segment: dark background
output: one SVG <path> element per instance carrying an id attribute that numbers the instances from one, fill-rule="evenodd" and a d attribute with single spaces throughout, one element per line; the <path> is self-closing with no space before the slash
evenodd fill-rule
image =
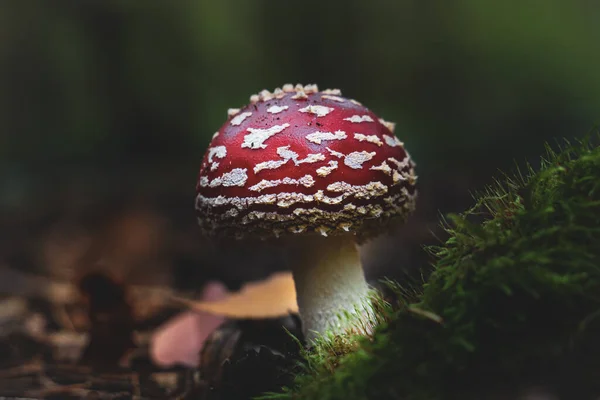
<path id="1" fill-rule="evenodd" d="M 489 184 L 500 169 L 510 171 L 516 162 L 537 162 L 545 141 L 563 137 L 580 137 L 589 132 L 600 119 L 600 3 L 588 0 L 505 2 L 479 0 L 463 1 L 218 1 L 16 0 L 0 3 L 0 264 L 26 272 L 42 272 L 68 280 L 91 268 L 101 267 L 126 279 L 180 287 L 199 287 L 208 279 L 221 279 L 232 287 L 284 267 L 275 248 L 255 248 L 239 243 L 218 250 L 200 236 L 194 216 L 194 190 L 201 159 L 212 135 L 225 120 L 227 108 L 244 106 L 251 94 L 288 83 L 316 83 L 322 88 L 340 88 L 344 95 L 359 100 L 387 120 L 397 122 L 396 132 L 416 161 L 421 194 L 416 215 L 393 237 L 381 238 L 365 247 L 364 259 L 369 277 L 396 276 L 429 264 L 421 245 L 436 242 L 430 231 L 437 231 L 440 214 L 459 211 L 472 204 L 471 192 Z"/>

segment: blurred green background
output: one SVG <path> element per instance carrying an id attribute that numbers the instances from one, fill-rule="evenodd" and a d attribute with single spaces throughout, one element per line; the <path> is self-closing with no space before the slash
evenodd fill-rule
<path id="1" fill-rule="evenodd" d="M 403 268 L 427 264 L 420 245 L 431 241 L 440 213 L 461 210 L 472 202 L 470 192 L 490 182 L 499 169 L 510 170 L 516 162 L 536 161 L 545 141 L 566 136 L 584 136 L 600 118 L 600 3 L 587 0 L 550 0 L 504 2 L 480 0 L 450 1 L 241 1 L 15 0 L 2 2 L 0 10 L 0 258 L 11 266 L 23 269 L 49 267 L 48 242 L 73 255 L 54 264 L 74 266 L 106 259 L 107 250 L 121 243 L 110 229 L 124 216 L 144 210 L 142 220 L 158 216 L 161 223 L 150 223 L 159 235 L 150 239 L 153 253 L 135 261 L 140 265 L 157 264 L 155 271 L 178 269 L 180 277 L 202 270 L 198 279 L 217 278 L 236 283 L 281 267 L 266 254 L 250 257 L 251 250 L 240 248 L 225 256 L 202 241 L 196 228 L 193 203 L 196 175 L 205 149 L 213 133 L 225 122 L 227 108 L 243 106 L 251 94 L 287 83 L 316 83 L 322 88 L 340 88 L 346 96 L 357 99 L 384 118 L 398 123 L 396 131 L 417 163 L 421 195 L 418 214 L 395 236 L 367 246 L 365 257 L 371 275 L 396 274 Z M 94 246 L 97 231 L 118 244 Z M 79 251 L 71 249 L 83 237 L 87 238 Z M 256 265 L 256 274 L 237 264 Z"/>

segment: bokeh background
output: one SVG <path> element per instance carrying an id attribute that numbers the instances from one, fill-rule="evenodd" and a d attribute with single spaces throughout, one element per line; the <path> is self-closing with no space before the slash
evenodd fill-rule
<path id="1" fill-rule="evenodd" d="M 491 183 L 493 176 L 529 160 L 535 164 L 546 140 L 586 135 L 600 119 L 600 3 L 588 0 L 505 2 L 479 0 L 444 2 L 402 1 L 240 1 L 16 0 L 2 2 L 0 13 L 0 264 L 25 272 L 44 272 L 60 279 L 72 279 L 88 268 L 106 268 L 129 279 L 182 288 L 199 287 L 208 279 L 224 280 L 231 288 L 284 267 L 276 248 L 257 248 L 234 242 L 227 249 L 216 248 L 201 237 L 194 216 L 194 190 L 200 161 L 212 135 L 225 120 L 227 108 L 244 106 L 251 94 L 287 83 L 316 83 L 322 88 L 340 88 L 347 97 L 356 98 L 386 119 L 398 123 L 396 132 L 416 161 L 421 193 L 417 214 L 393 236 L 379 239 L 365 247 L 364 256 L 368 277 L 399 276 L 429 264 L 421 245 L 435 243 L 440 214 L 462 210 L 472 204 L 471 192 Z"/>

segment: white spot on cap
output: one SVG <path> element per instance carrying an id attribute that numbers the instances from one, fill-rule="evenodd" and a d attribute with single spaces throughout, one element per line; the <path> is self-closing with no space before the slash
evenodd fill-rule
<path id="1" fill-rule="evenodd" d="M 310 175 L 306 175 L 301 178 L 297 180 L 298 184 L 303 186 L 305 187 L 309 187 L 313 186 L 315 182 L 313 177 Z M 286 182 L 287 177 L 285 180 L 284 178 L 284 184 L 288 184 Z"/>
<path id="2" fill-rule="evenodd" d="M 315 84 L 310 84 L 305 86 L 304 87 L 303 89 L 306 94 L 308 94 L 315 93 L 319 91 L 318 86 Z"/>
<path id="3" fill-rule="evenodd" d="M 410 162 L 410 158 L 408 157 L 406 157 L 402 160 L 404 161 L 399 161 L 395 158 L 393 157 L 389 157 L 388 160 L 396 165 L 399 170 L 401 170 L 409 166 Z"/>
<path id="4" fill-rule="evenodd" d="M 383 125 L 392 133 L 394 133 L 395 129 L 395 123 L 386 121 L 380 117 L 379 122 Z"/>
<path id="5" fill-rule="evenodd" d="M 322 141 L 341 140 L 348 138 L 344 131 L 338 130 L 333 133 L 331 132 L 322 132 L 318 131 L 307 135 L 306 139 L 312 143 L 321 144 Z"/>
<path id="6" fill-rule="evenodd" d="M 303 159 L 297 160 L 297 161 L 294 159 L 295 164 L 297 165 L 305 163 L 314 163 L 319 161 L 323 161 L 325 160 L 325 156 L 323 154 L 319 153 L 312 153 L 314 154 L 309 154 Z"/>
<path id="7" fill-rule="evenodd" d="M 317 169 L 316 171 L 318 176 L 324 177 L 328 175 L 338 168 L 338 162 L 334 160 L 330 161 L 329 160 L 328 166 L 323 166 Z"/>
<path id="8" fill-rule="evenodd" d="M 334 110 L 334 108 L 318 105 L 309 105 L 301 109 L 299 109 L 299 111 L 305 113 L 309 113 L 317 115 L 317 117 L 322 117 L 327 115 Z"/>
<path id="9" fill-rule="evenodd" d="M 308 188 L 309 187 L 313 186 L 315 182 L 313 177 L 310 175 L 306 175 L 299 179 L 286 178 L 277 180 L 262 180 L 257 184 L 250 187 L 249 190 L 259 192 L 265 189 L 282 185 L 300 185 Z"/>
<path id="10" fill-rule="evenodd" d="M 314 202 L 314 198 L 313 196 L 300 193 L 278 193 L 277 196 L 277 206 L 286 208 L 290 206 L 299 202 L 309 203 L 310 202 Z"/>
<path id="11" fill-rule="evenodd" d="M 276 114 L 288 109 L 290 107 L 286 106 L 279 106 L 275 105 L 270 107 L 266 110 L 266 111 L 273 114 Z"/>
<path id="12" fill-rule="evenodd" d="M 215 170 L 219 168 L 217 167 L 221 164 L 218 162 L 213 162 L 211 165 L 210 169 L 211 171 L 215 171 Z"/>
<path id="13" fill-rule="evenodd" d="M 332 205 L 339 204 L 344 200 L 345 196 L 343 193 L 342 195 L 335 197 L 330 197 L 325 195 L 323 190 L 318 190 L 313 196 L 315 201 Z"/>
<path id="14" fill-rule="evenodd" d="M 259 163 L 254 168 L 254 172 L 257 173 L 264 169 L 276 169 L 282 166 L 287 163 L 290 159 L 294 160 L 298 158 L 298 154 L 288 149 L 291 147 L 290 146 L 278 147 L 277 149 L 277 153 L 283 160 L 271 160 Z"/>
<path id="15" fill-rule="evenodd" d="M 321 92 L 325 95 L 332 95 L 341 96 L 342 94 L 340 90 L 341 89 L 326 89 Z"/>
<path id="16" fill-rule="evenodd" d="M 312 163 L 325 160 L 325 156 L 320 153 L 309 154 L 303 159 L 298 160 L 299 155 L 295 152 L 290 149 L 290 145 L 277 148 L 277 153 L 283 160 L 271 160 L 259 163 L 254 168 L 254 172 L 257 173 L 264 169 L 276 169 L 286 164 L 289 160 L 293 160 L 296 166 L 297 165 L 305 163 Z"/>
<path id="17" fill-rule="evenodd" d="M 366 135 L 359 133 L 355 133 L 353 138 L 361 142 L 364 141 L 375 144 L 378 146 L 382 146 L 383 142 L 375 135 Z"/>
<path id="18" fill-rule="evenodd" d="M 363 104 L 358 101 L 353 99 L 349 99 L 349 101 L 356 105 L 361 106 L 363 106 L 361 105 Z"/>
<path id="19" fill-rule="evenodd" d="M 229 117 L 233 117 L 239 113 L 240 111 L 240 109 L 238 108 L 229 108 L 227 112 L 228 116 Z"/>
<path id="20" fill-rule="evenodd" d="M 209 148 L 208 153 L 208 162 L 211 163 L 213 162 L 213 157 L 216 157 L 221 159 L 225 157 L 227 153 L 226 147 L 224 146 L 217 146 Z"/>
<path id="21" fill-rule="evenodd" d="M 267 188 L 278 186 L 280 183 L 281 185 L 281 180 L 263 180 L 258 183 L 250 187 L 249 188 L 250 191 L 257 191 L 259 192 Z"/>
<path id="22" fill-rule="evenodd" d="M 415 185 L 418 178 L 418 176 L 414 174 L 414 170 L 415 169 L 411 168 L 410 172 L 409 172 L 407 180 L 408 180 L 409 184 L 414 185 Z"/>
<path id="23" fill-rule="evenodd" d="M 331 149 L 328 146 L 327 149 L 330 153 L 332 155 L 338 158 L 344 158 L 345 156 L 344 154 Z"/>
<path id="24" fill-rule="evenodd" d="M 344 118 L 345 121 L 348 121 L 354 123 L 370 122 L 374 122 L 374 120 L 368 115 L 361 115 L 363 116 L 357 115 L 353 115 L 352 117 Z"/>
<path id="25" fill-rule="evenodd" d="M 268 147 L 264 143 L 264 141 L 278 133 L 282 132 L 285 129 L 290 126 L 288 123 L 286 123 L 282 125 L 276 125 L 272 127 L 267 129 L 255 128 L 250 128 L 246 129 L 251 133 L 244 136 L 244 141 L 241 146 L 243 148 L 248 148 L 253 149 L 264 148 Z"/>
<path id="26" fill-rule="evenodd" d="M 344 164 L 353 169 L 361 169 L 363 163 L 372 159 L 376 154 L 375 152 L 370 152 L 362 151 L 360 152 L 353 152 L 345 156 Z"/>
<path id="27" fill-rule="evenodd" d="M 233 126 L 239 126 L 244 120 L 252 115 L 252 112 L 245 112 L 237 115 L 233 118 L 232 119 L 230 123 Z"/>
<path id="28" fill-rule="evenodd" d="M 255 103 L 259 102 L 260 98 L 259 95 L 255 94 L 250 96 L 250 102 L 254 104 Z"/>
<path id="29" fill-rule="evenodd" d="M 226 173 L 225 173 L 220 177 L 216 178 L 211 181 L 209 186 L 212 187 L 225 186 L 223 187 L 240 186 L 244 186 L 248 178 L 246 168 L 236 168 L 231 171 Z"/>
<path id="30" fill-rule="evenodd" d="M 284 84 L 282 88 L 283 92 L 290 93 L 295 91 L 294 88 L 293 84 Z"/>
<path id="31" fill-rule="evenodd" d="M 273 160 L 262 162 L 258 164 L 257 163 L 253 169 L 255 174 L 259 172 L 264 169 L 276 169 L 287 163 L 290 159 L 287 159 L 283 160 Z"/>
<path id="32" fill-rule="evenodd" d="M 209 180 L 206 176 L 202 176 L 201 178 L 200 176 L 200 185 L 201 187 L 205 187 L 209 185 Z"/>
<path id="33" fill-rule="evenodd" d="M 337 96 L 329 95 L 323 95 L 322 98 L 332 100 L 338 102 L 344 102 L 347 101 L 343 98 Z"/>
<path id="34" fill-rule="evenodd" d="M 212 139 L 216 138 L 219 134 L 219 131 L 218 131 L 214 133 L 212 137 Z"/>
<path id="35" fill-rule="evenodd" d="M 386 135 L 384 133 L 383 137 L 387 145 L 391 146 L 392 147 L 402 146 L 404 145 L 396 136 L 392 136 Z"/>
<path id="36" fill-rule="evenodd" d="M 301 89 L 297 91 L 295 95 L 291 97 L 292 99 L 299 100 L 303 100 L 308 98 L 307 94 L 304 92 L 305 91 Z"/>
<path id="37" fill-rule="evenodd" d="M 407 179 L 401 175 L 397 170 L 394 170 L 393 173 L 393 181 L 395 184 L 401 181 L 403 181 Z"/>
<path id="38" fill-rule="evenodd" d="M 297 153 L 291 150 L 290 149 L 290 145 L 286 146 L 280 147 L 277 148 L 277 154 L 281 157 L 286 160 L 293 159 L 293 160 L 297 159 L 298 155 Z"/>
<path id="39" fill-rule="evenodd" d="M 381 182 L 375 181 L 377 182 L 371 182 L 365 185 L 353 185 L 346 182 L 336 182 L 328 185 L 327 190 L 332 192 L 343 193 L 347 195 L 353 195 L 357 198 L 367 198 L 381 196 L 387 193 L 388 187 Z"/>
<path id="40" fill-rule="evenodd" d="M 272 93 L 265 89 L 266 90 L 262 90 L 259 94 L 259 99 L 262 101 L 268 101 L 272 99 L 274 97 Z"/>
<path id="41" fill-rule="evenodd" d="M 372 170 L 378 170 L 383 172 L 387 175 L 391 175 L 392 171 L 392 170 L 388 164 L 384 161 L 378 166 L 373 166 L 369 169 Z"/>

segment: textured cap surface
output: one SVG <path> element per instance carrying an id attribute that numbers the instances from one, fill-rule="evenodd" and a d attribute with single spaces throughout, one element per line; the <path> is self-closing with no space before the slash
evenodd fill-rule
<path id="1" fill-rule="evenodd" d="M 203 159 L 197 186 L 196 208 L 200 226 L 208 236 L 268 237 L 290 234 L 316 233 L 330 235 L 353 233 L 365 236 L 376 233 L 393 218 L 404 218 L 413 210 L 416 195 L 414 165 L 404 147 L 394 134 L 394 124 L 385 121 L 356 101 L 342 97 L 338 89 L 319 91 L 316 85 L 286 85 L 272 93 L 267 91 L 251 96 L 251 103 L 242 109 L 230 109 L 228 120 L 215 135 Z"/>

